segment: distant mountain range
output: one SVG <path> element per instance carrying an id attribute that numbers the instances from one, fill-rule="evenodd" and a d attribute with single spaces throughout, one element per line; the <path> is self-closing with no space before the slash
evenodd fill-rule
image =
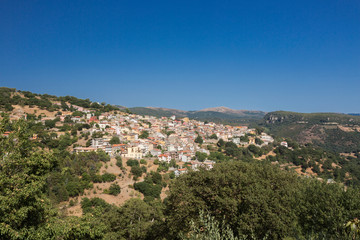
<path id="1" fill-rule="evenodd" d="M 248 123 L 254 121 L 261 120 L 265 116 L 266 112 L 261 111 L 247 110 L 236 110 L 225 107 L 220 107 L 208 108 L 196 111 L 187 111 L 175 109 L 162 108 L 154 107 L 132 107 L 134 108 L 127 108 L 133 113 L 141 115 L 147 115 L 159 117 L 169 117 L 174 115 L 178 118 L 182 118 L 186 117 L 202 121 L 210 121 L 218 123 L 235 124 Z M 122 106 L 116 106 L 120 108 L 125 108 Z"/>

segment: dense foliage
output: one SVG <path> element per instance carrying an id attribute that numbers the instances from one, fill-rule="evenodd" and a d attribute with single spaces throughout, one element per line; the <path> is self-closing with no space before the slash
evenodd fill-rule
<path id="1" fill-rule="evenodd" d="M 178 178 L 170 188 L 170 195 L 167 200 L 167 225 L 174 237 L 181 231 L 186 232 L 190 230 L 191 220 L 198 222 L 199 210 L 204 210 L 220 222 L 222 222 L 231 228 L 236 236 L 255 236 L 258 240 L 266 236 L 272 239 L 282 239 L 286 237 L 305 237 L 314 234 L 322 234 L 328 239 L 338 239 L 345 235 L 344 226 L 346 222 L 359 216 L 360 212 L 360 194 L 358 190 L 344 188 L 336 184 L 326 184 L 314 179 L 302 179 L 295 175 L 279 169 L 270 165 L 238 162 L 231 162 L 216 165 L 212 171 L 201 170 L 196 172 L 191 172 Z"/>
<path id="2" fill-rule="evenodd" d="M 49 174 L 53 169 L 58 167 L 56 157 L 50 152 L 41 151 L 36 148 L 34 142 L 29 140 L 30 136 L 29 125 L 23 120 L 11 123 L 8 118 L 3 118 L 0 125 L 0 215 L 0 239 L 59 239 L 63 240 L 68 239 L 100 239 L 104 234 L 106 226 L 92 217 L 87 215 L 81 218 L 75 217 L 64 217 L 59 214 L 56 209 L 52 208 L 45 191 Z M 3 134 L 10 131 L 10 134 Z"/>
<path id="3" fill-rule="evenodd" d="M 106 173 L 102 175 L 98 174 L 101 166 L 101 162 L 105 162 L 109 161 L 109 156 L 103 152 L 94 152 L 71 154 L 65 151 L 60 152 L 55 152 L 54 157 L 56 161 L 56 165 L 49 175 L 47 179 L 48 193 L 51 199 L 56 202 L 65 201 L 70 197 L 74 197 L 83 193 L 85 189 L 92 188 L 92 183 L 103 182 L 111 182 L 115 180 L 116 176 L 112 174 Z"/>

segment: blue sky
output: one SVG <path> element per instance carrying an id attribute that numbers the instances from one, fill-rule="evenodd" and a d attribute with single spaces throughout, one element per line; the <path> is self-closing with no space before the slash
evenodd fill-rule
<path id="1" fill-rule="evenodd" d="M 2 0 L 0 4 L 0 85 L 40 93 L 59 95 L 69 95 L 128 106 L 151 106 L 195 110 L 208 107 L 225 106 L 236 109 L 248 109 L 268 111 L 285 110 L 304 112 L 360 112 L 360 0 L 300 0 L 210 1 L 165 0 L 141 1 L 137 0 L 97 1 Z"/>

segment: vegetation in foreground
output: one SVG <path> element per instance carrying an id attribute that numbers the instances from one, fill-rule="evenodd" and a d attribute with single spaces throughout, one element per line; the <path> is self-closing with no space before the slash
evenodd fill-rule
<path id="1" fill-rule="evenodd" d="M 52 170 L 58 167 L 58 157 L 51 151 L 41 151 L 30 139 L 28 123 L 22 120 L 13 122 L 4 117 L 0 126 L 0 239 L 206 239 L 210 236 L 215 239 L 354 239 L 358 237 L 357 228 L 350 228 L 358 225 L 357 219 L 360 214 L 360 190 L 350 187 L 346 188 L 338 184 L 326 184 L 315 179 L 308 179 L 280 169 L 265 162 L 244 161 L 240 158 L 218 164 L 211 170 L 202 169 L 183 175 L 171 182 L 169 197 L 162 201 L 151 198 L 130 200 L 120 207 L 108 204 L 100 199 L 83 199 L 82 205 L 84 214 L 80 217 L 67 217 L 52 205 L 47 194 L 48 185 L 47 180 Z M 147 182 L 156 185 L 160 177 L 154 174 Z M 10 131 L 10 135 L 3 134 Z"/>

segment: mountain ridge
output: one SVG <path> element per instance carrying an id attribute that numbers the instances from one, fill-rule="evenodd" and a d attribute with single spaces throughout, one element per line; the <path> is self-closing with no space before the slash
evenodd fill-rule
<path id="1" fill-rule="evenodd" d="M 236 110 L 225 107 L 221 107 L 205 108 L 206 109 L 188 111 L 175 109 L 156 107 L 133 107 L 128 109 L 132 112 L 141 115 L 149 115 L 159 117 L 169 117 L 174 115 L 179 118 L 187 117 L 191 119 L 201 120 L 206 121 L 221 122 L 229 124 L 245 124 L 254 121 L 261 120 L 265 116 L 266 112 L 255 110 Z"/>

